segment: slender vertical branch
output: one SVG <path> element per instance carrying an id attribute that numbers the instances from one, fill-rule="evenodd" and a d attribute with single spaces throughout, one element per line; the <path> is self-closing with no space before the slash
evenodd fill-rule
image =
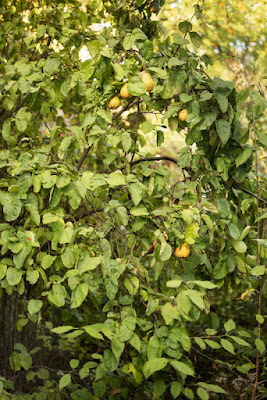
<path id="1" fill-rule="evenodd" d="M 132 155 L 130 164 L 132 165 L 132 164 L 136 150 L 137 136 L 138 125 L 140 113 L 140 103 L 138 98 L 137 109 L 137 113 L 135 122 L 135 126 L 134 143 L 134 149 Z"/>
<path id="2" fill-rule="evenodd" d="M 254 109 L 253 111 L 254 102 L 251 95 L 251 90 L 250 83 L 247 78 L 246 69 L 244 69 L 245 73 L 245 77 L 248 84 L 249 90 L 249 94 L 251 102 L 252 118 L 252 122 L 254 137 L 255 159 L 256 181 L 256 188 L 257 210 L 257 239 L 260 239 L 260 229 L 259 210 L 260 206 L 259 205 L 260 200 L 259 191 L 260 193 L 259 184 L 259 170 L 258 159 L 257 136 L 257 130 L 255 120 Z M 258 384 L 259 384 L 260 358 L 260 353 L 257 349 L 256 360 L 256 371 L 254 385 L 253 384 L 252 400 L 256 399 Z M 258 309 L 257 311 L 258 315 L 261 315 L 262 307 L 262 299 L 264 284 L 264 276 L 258 277 L 259 287 Z M 257 265 L 259 265 L 261 248 L 258 244 L 257 247 Z M 258 339 L 261 340 L 261 330 L 262 330 L 260 322 L 258 322 Z"/>
<path id="3" fill-rule="evenodd" d="M 79 171 L 84 161 L 90 150 L 92 146 L 92 145 L 90 146 L 84 150 L 84 151 L 77 165 L 77 170 Z"/>

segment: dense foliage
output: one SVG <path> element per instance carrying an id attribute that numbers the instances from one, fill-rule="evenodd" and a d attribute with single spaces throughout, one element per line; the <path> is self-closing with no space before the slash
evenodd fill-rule
<path id="1" fill-rule="evenodd" d="M 266 101 L 250 86 L 237 94 L 234 82 L 209 77 L 204 70 L 213 60 L 206 55 L 198 56 L 196 51 L 202 40 L 189 21 L 181 22 L 176 33 L 162 39 L 160 24 L 155 18 L 164 1 L 68 1 L 32 0 L 15 4 L 3 0 L 0 11 L 0 85 L 2 96 L 0 102 L 0 219 L 1 260 L 0 265 L 0 352 L 0 399 L 143 399 L 198 398 L 202 399 L 257 398 L 265 393 L 266 357 L 263 302 L 266 297 L 266 192 L 259 190 L 264 178 L 258 174 L 257 148 L 266 146 L 266 136 L 256 129 L 257 120 L 263 115 Z M 184 134 L 186 146 L 179 150 L 175 159 L 163 153 L 166 131 L 170 128 Z M 250 106 L 247 112 L 248 126 L 241 125 L 238 107 L 248 99 Z M 107 103 L 116 96 L 120 96 L 121 107 L 111 111 Z M 155 87 L 148 92 L 143 78 L 146 73 L 150 73 Z M 156 142 L 158 156 L 147 153 L 147 140 Z M 121 98 L 120 91 L 126 81 L 129 98 Z M 90 59 L 81 62 L 81 51 L 88 48 Z M 176 249 L 185 243 L 190 251 L 182 254 Z M 151 113 L 157 116 L 156 123 L 150 120 Z M 186 109 L 189 114 L 182 118 L 180 112 Z"/>
<path id="2" fill-rule="evenodd" d="M 209 0 L 200 0 L 198 3 L 201 7 L 196 11 L 193 3 L 189 0 L 166 0 L 165 5 L 161 11 L 160 16 L 164 21 L 164 25 L 168 30 L 175 31 L 178 23 L 183 20 L 192 18 L 195 28 L 203 37 L 202 48 L 214 59 L 214 67 L 208 68 L 212 71 L 216 71 L 221 74 L 226 80 L 230 76 L 237 81 L 237 85 L 244 85 L 244 69 L 243 64 L 246 68 L 246 73 L 251 80 L 254 77 L 263 90 L 265 86 L 263 80 L 265 73 L 265 62 L 267 49 L 265 45 L 266 27 L 263 22 L 265 18 L 265 9 L 263 0 L 254 1 L 252 0 L 221 0 L 217 1 Z M 192 17 L 195 13 L 198 18 Z"/>

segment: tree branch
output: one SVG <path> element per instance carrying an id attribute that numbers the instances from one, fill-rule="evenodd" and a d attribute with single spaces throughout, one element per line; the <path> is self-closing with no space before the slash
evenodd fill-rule
<path id="1" fill-rule="evenodd" d="M 259 197 L 252 192 L 245 188 L 241 186 L 237 185 L 234 186 L 238 189 L 239 189 L 244 192 L 251 195 L 252 196 L 265 204 L 267 204 L 267 201 L 260 197 Z"/>
<path id="2" fill-rule="evenodd" d="M 130 166 L 136 165 L 143 162 L 156 161 L 160 161 L 164 160 L 169 161 L 173 163 L 177 166 L 177 159 L 173 158 L 174 157 L 165 156 L 162 156 L 158 157 L 153 157 L 141 158 L 130 163 L 132 165 Z M 190 174 L 192 172 L 191 168 L 187 167 L 185 167 L 181 168 L 186 171 Z"/>
<path id="3" fill-rule="evenodd" d="M 84 161 L 92 146 L 92 145 L 90 146 L 84 150 L 84 151 L 77 165 L 77 171 L 78 169 L 78 172 L 81 167 Z"/>
<path id="4" fill-rule="evenodd" d="M 116 119 L 125 111 L 133 105 L 137 104 L 139 101 L 139 99 L 135 101 L 135 99 L 132 100 L 123 107 L 122 110 L 112 116 L 112 120 Z"/>
<path id="5" fill-rule="evenodd" d="M 160 157 L 153 157 L 141 158 L 137 160 L 131 162 L 131 164 L 132 166 L 138 164 L 142 162 L 151 161 L 159 161 L 164 160 L 169 161 L 177 165 L 177 160 L 174 158 L 166 156 L 162 156 Z"/>

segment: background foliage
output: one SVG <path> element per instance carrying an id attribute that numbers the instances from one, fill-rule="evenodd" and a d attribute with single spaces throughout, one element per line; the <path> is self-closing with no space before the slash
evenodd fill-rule
<path id="1" fill-rule="evenodd" d="M 253 399 L 266 397 L 264 386 L 266 370 L 266 341 L 264 300 L 266 296 L 266 181 L 259 158 L 266 146 L 266 136 L 260 128 L 266 103 L 260 86 L 249 84 L 241 91 L 236 91 L 234 82 L 208 75 L 214 54 L 204 54 L 202 43 L 212 39 L 204 29 L 202 37 L 188 20 L 181 21 L 175 31 L 167 34 L 158 17 L 163 2 L 142 1 L 44 1 L 15 3 L 2 1 L 0 13 L 0 85 L 1 89 L 0 114 L 1 135 L 0 165 L 1 323 L 0 336 L 0 391 L 1 399 L 147 399 L 192 398 L 209 399 Z M 168 129 L 180 133 L 186 144 L 172 157 L 165 154 Z M 111 112 L 106 105 L 126 81 L 132 98 L 121 100 L 121 107 Z M 149 94 L 140 76 L 141 71 L 149 71 L 156 85 Z M 190 256 L 182 260 L 172 253 L 185 242 L 190 246 Z M 193 9 L 199 25 L 203 28 L 202 3 Z M 157 147 L 157 156 L 151 153 L 147 142 L 152 138 Z M 228 41 L 218 33 L 217 44 L 228 49 Z M 184 123 L 177 117 L 183 108 L 190 113 Z M 217 25 L 208 13 L 209 24 Z"/>

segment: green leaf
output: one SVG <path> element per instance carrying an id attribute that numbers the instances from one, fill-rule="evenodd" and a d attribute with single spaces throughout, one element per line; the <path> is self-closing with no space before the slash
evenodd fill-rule
<path id="1" fill-rule="evenodd" d="M 106 349 L 104 352 L 104 362 L 106 367 L 108 371 L 115 371 L 118 367 L 118 362 L 115 357 L 111 350 L 110 349 Z"/>
<path id="2" fill-rule="evenodd" d="M 136 295 L 139 287 L 139 279 L 137 277 L 133 276 L 134 277 L 127 278 L 125 279 L 124 284 L 128 291 L 131 296 L 132 296 Z"/>
<path id="3" fill-rule="evenodd" d="M 7 270 L 6 277 L 8 284 L 12 286 L 18 285 L 22 277 L 22 270 L 17 268 L 9 267 Z"/>
<path id="4" fill-rule="evenodd" d="M 128 186 L 128 187 L 132 200 L 136 206 L 139 204 L 142 199 L 142 189 L 139 184 L 135 183 L 133 183 Z"/>
<path id="5" fill-rule="evenodd" d="M 126 183 L 126 178 L 122 173 L 117 171 L 110 174 L 106 180 L 108 184 L 112 187 L 120 186 L 121 185 L 125 185 Z"/>
<path id="6" fill-rule="evenodd" d="M 129 343 L 140 353 L 141 349 L 141 341 L 139 337 L 136 333 L 133 333 L 132 337 L 129 339 Z"/>
<path id="7" fill-rule="evenodd" d="M 198 382 L 197 385 L 205 389 L 207 389 L 207 390 L 215 393 L 226 394 L 225 390 L 218 386 L 217 385 L 209 384 L 202 382 Z"/>
<path id="8" fill-rule="evenodd" d="M 181 344 L 184 350 L 188 352 L 190 351 L 191 347 L 191 340 L 186 330 L 178 327 L 171 329 L 171 333 L 169 336 L 170 338 L 171 334 L 173 334 L 175 338 L 175 342 L 177 339 Z"/>
<path id="9" fill-rule="evenodd" d="M 235 336 L 230 336 L 231 339 L 238 344 L 242 345 L 243 346 L 250 347 L 250 344 L 243 339 Z"/>
<path id="10" fill-rule="evenodd" d="M 228 273 L 227 263 L 225 262 L 222 263 L 218 262 L 215 266 L 213 270 L 213 277 L 218 280 L 223 279 Z"/>
<path id="11" fill-rule="evenodd" d="M 114 277 L 107 277 L 109 278 L 105 278 L 104 282 L 107 295 L 109 299 L 109 300 L 113 300 L 115 297 L 117 293 L 118 289 L 118 282 L 116 278 Z"/>
<path id="12" fill-rule="evenodd" d="M 155 380 L 157 381 L 153 382 L 153 391 L 158 397 L 162 396 L 162 395 L 165 391 L 166 390 L 166 386 L 164 382 L 165 381 L 159 380 Z"/>
<path id="13" fill-rule="evenodd" d="M 236 166 L 238 167 L 243 164 L 248 160 L 252 153 L 252 148 L 250 147 L 246 147 L 242 153 L 235 159 Z"/>
<path id="14" fill-rule="evenodd" d="M 217 94 L 219 95 L 216 95 L 216 99 L 222 112 L 225 113 L 227 112 L 228 106 L 228 101 L 227 97 L 221 94 Z"/>
<path id="15" fill-rule="evenodd" d="M 151 71 L 155 72 L 157 76 L 161 79 L 166 80 L 164 79 L 168 79 L 168 74 L 166 70 L 159 68 L 155 67 L 151 67 L 150 66 L 149 71 Z"/>
<path id="16" fill-rule="evenodd" d="M 121 135 L 122 142 L 123 148 L 125 152 L 129 152 L 129 151 L 131 148 L 132 143 L 132 139 L 129 133 L 127 132 L 122 132 Z"/>
<path id="17" fill-rule="evenodd" d="M 77 328 L 70 326 L 61 326 L 51 329 L 51 332 L 53 332 L 57 334 L 62 334 L 70 331 L 71 330 L 77 329 Z"/>
<path id="18" fill-rule="evenodd" d="M 86 332 L 87 333 L 92 337 L 96 339 L 104 340 L 104 338 L 102 334 L 93 326 L 87 325 L 89 326 L 84 326 L 83 328 Z"/>
<path id="19" fill-rule="evenodd" d="M 91 40 L 87 45 L 89 52 L 92 57 L 93 58 L 97 58 L 99 56 L 101 48 L 102 48 L 103 44 L 98 40 Z"/>
<path id="20" fill-rule="evenodd" d="M 263 247 L 263 248 L 267 249 L 267 239 L 252 239 L 256 241 L 257 241 L 258 245 Z"/>
<path id="21" fill-rule="evenodd" d="M 184 103 L 186 103 L 190 101 L 191 99 L 192 101 L 192 96 L 191 96 L 186 93 L 181 93 L 179 96 L 181 101 Z"/>
<path id="22" fill-rule="evenodd" d="M 193 303 L 201 310 L 204 310 L 205 307 L 204 302 L 202 297 L 204 294 L 195 290 L 187 290 L 183 292 L 183 293 L 188 296 Z"/>
<path id="23" fill-rule="evenodd" d="M 69 365 L 70 363 L 70 367 L 73 369 L 77 368 L 79 364 L 79 360 L 77 359 L 71 359 Z"/>
<path id="24" fill-rule="evenodd" d="M 71 305 L 70 303 L 70 308 L 78 308 L 84 301 L 87 296 L 89 289 L 87 283 L 79 283 L 75 288 L 72 294 Z"/>
<path id="25" fill-rule="evenodd" d="M 61 259 L 63 264 L 66 268 L 73 268 L 76 262 L 78 255 L 78 246 L 76 245 L 72 246 L 68 245 L 65 248 L 65 249 L 61 255 Z M 49 257 L 49 258 L 44 260 L 42 259 L 41 263 L 43 268 L 47 267 L 48 264 L 50 267 L 51 258 L 54 259 L 54 257 L 50 256 Z M 42 263 L 42 261 L 44 263 L 44 267 Z M 52 260 L 52 264 L 53 262 L 55 260 Z"/>
<path id="26" fill-rule="evenodd" d="M 179 23 L 178 27 L 179 29 L 182 33 L 189 32 L 192 30 L 192 24 L 188 21 L 183 21 Z"/>
<path id="27" fill-rule="evenodd" d="M 212 283 L 213 282 L 205 281 L 193 280 L 195 281 L 189 281 L 185 282 L 188 283 L 186 284 L 193 283 L 201 287 L 208 289 L 212 289 L 217 288 L 217 285 Z"/>
<path id="28" fill-rule="evenodd" d="M 195 337 L 194 336 L 194 340 L 202 350 L 205 350 L 206 348 L 206 343 L 201 338 Z"/>
<path id="29" fill-rule="evenodd" d="M 82 274 L 88 272 L 86 271 L 91 271 L 95 269 L 101 262 L 101 258 L 99 257 L 90 257 L 88 253 L 86 253 L 82 260 L 79 261 L 78 265 L 78 269 L 81 275 Z"/>
<path id="30" fill-rule="evenodd" d="M 61 62 L 60 59 L 54 58 L 48 58 L 45 63 L 43 69 L 43 70 L 45 74 L 50 76 L 51 75 L 58 70 L 58 68 Z"/>
<path id="31" fill-rule="evenodd" d="M 141 78 L 137 77 L 132 77 L 128 82 L 128 90 L 131 95 L 136 96 L 141 96 L 145 94 L 146 92 L 146 88 L 144 83 Z"/>
<path id="32" fill-rule="evenodd" d="M 144 121 L 140 126 L 140 128 L 143 132 L 144 133 L 146 134 L 152 132 L 154 128 L 154 126 L 151 122 L 147 121 Z"/>
<path id="33" fill-rule="evenodd" d="M 239 239 L 242 240 L 245 238 L 251 229 L 251 226 L 246 226 L 243 230 L 241 234 Z"/>
<path id="34" fill-rule="evenodd" d="M 265 322 L 263 321 L 265 321 L 263 316 L 259 314 L 256 314 L 256 318 L 257 322 L 261 324 Z"/>
<path id="35" fill-rule="evenodd" d="M 198 237 L 199 225 L 195 223 L 191 223 L 187 228 L 185 232 L 185 242 L 189 244 L 193 244 L 195 243 L 195 239 Z"/>
<path id="36" fill-rule="evenodd" d="M 230 222 L 229 228 L 229 232 L 233 239 L 238 240 L 240 237 L 240 233 L 239 229 L 235 224 L 231 223 Z"/>
<path id="37" fill-rule="evenodd" d="M 226 332 L 228 332 L 235 329 L 236 327 L 236 326 L 235 322 L 232 319 L 228 320 L 224 325 L 224 329 L 225 327 Z"/>
<path id="38" fill-rule="evenodd" d="M 124 75 L 124 71 L 121 65 L 117 63 L 115 63 L 114 65 L 113 63 L 113 67 L 115 72 L 115 79 L 119 80 L 119 81 L 123 79 L 125 74 Z"/>
<path id="39" fill-rule="evenodd" d="M 39 312 L 42 307 L 43 303 L 42 300 L 39 300 L 31 299 L 28 304 L 28 310 L 31 315 L 32 315 Z"/>
<path id="40" fill-rule="evenodd" d="M 160 358 L 162 354 L 162 347 L 160 341 L 158 337 L 154 335 L 149 340 L 147 347 L 147 354 L 148 360 L 150 360 L 156 358 Z"/>
<path id="41" fill-rule="evenodd" d="M 163 317 L 166 324 L 166 325 L 170 325 L 172 324 L 174 319 L 178 319 L 180 314 L 175 306 L 168 302 L 161 308 L 161 313 Z"/>
<path id="42" fill-rule="evenodd" d="M 6 276 L 7 266 L 7 265 L 0 263 L 0 280 L 1 280 Z"/>
<path id="43" fill-rule="evenodd" d="M 228 97 L 234 88 L 235 87 L 235 83 L 231 81 L 226 81 L 216 76 L 214 77 L 213 86 L 215 97 L 220 94 L 225 96 Z"/>
<path id="44" fill-rule="evenodd" d="M 153 359 L 148 361 L 144 364 L 143 371 L 145 379 L 149 378 L 152 375 L 156 372 L 160 370 L 164 369 L 168 362 L 169 361 L 165 358 L 155 358 Z"/>
<path id="45" fill-rule="evenodd" d="M 208 339 L 204 339 L 205 343 L 210 347 L 213 349 L 220 349 L 221 347 L 222 346 L 218 343 L 212 340 Z"/>
<path id="46" fill-rule="evenodd" d="M 257 266 L 253 268 L 250 272 L 252 275 L 258 276 L 256 277 L 264 275 L 266 271 L 266 267 L 263 265 L 259 265 L 261 266 Z"/>
<path id="47" fill-rule="evenodd" d="M 83 81 L 85 82 L 89 80 L 94 73 L 95 71 L 95 66 L 93 60 L 86 60 L 82 65 L 82 66 L 79 72 L 79 78 Z"/>
<path id="48" fill-rule="evenodd" d="M 65 298 L 67 294 L 66 290 L 61 284 L 57 283 L 53 285 L 52 290 L 48 295 L 48 300 L 56 306 L 59 307 L 63 307 L 65 303 Z"/>
<path id="49" fill-rule="evenodd" d="M 181 394 L 182 388 L 182 386 L 180 382 L 177 382 L 175 381 L 171 383 L 171 393 L 174 399 L 179 398 L 177 397 Z"/>
<path id="50" fill-rule="evenodd" d="M 40 215 L 38 211 L 37 207 L 32 204 L 25 204 L 25 207 L 30 214 L 34 223 L 38 226 L 40 225 Z"/>
<path id="51" fill-rule="evenodd" d="M 237 102 L 245 102 L 246 100 L 249 96 L 249 87 L 247 87 L 241 91 L 237 93 L 236 98 Z"/>
<path id="52" fill-rule="evenodd" d="M 65 153 L 68 148 L 70 145 L 72 141 L 72 139 L 69 135 L 68 137 L 65 137 L 62 141 L 59 147 L 58 152 L 58 156 L 61 160 L 62 159 L 65 157 Z"/>
<path id="53" fill-rule="evenodd" d="M 103 119 L 103 120 L 109 124 L 112 123 L 112 118 L 109 112 L 101 109 L 97 111 L 97 115 Z"/>
<path id="54" fill-rule="evenodd" d="M 175 370 L 185 375 L 193 376 L 194 375 L 194 371 L 191 367 L 184 363 L 176 360 L 169 360 L 169 362 Z"/>
<path id="55" fill-rule="evenodd" d="M 184 397 L 185 395 L 188 399 L 193 400 L 194 398 L 194 394 L 192 390 L 187 387 L 183 389 L 183 390 Z"/>
<path id="56" fill-rule="evenodd" d="M 218 199 L 218 203 L 217 205 L 219 213 L 222 218 L 227 218 L 229 216 L 230 212 L 230 205 L 228 201 L 225 197 L 221 197 Z"/>
<path id="57" fill-rule="evenodd" d="M 127 34 L 124 39 L 123 42 L 123 46 L 124 50 L 127 50 L 125 51 L 132 49 L 133 46 L 135 42 L 136 38 L 135 36 L 131 34 Z"/>
<path id="58" fill-rule="evenodd" d="M 172 254 L 172 248 L 169 243 L 163 242 L 162 243 L 162 244 L 160 252 L 160 257 L 159 257 L 161 261 L 165 261 L 169 260 Z"/>
<path id="59" fill-rule="evenodd" d="M 202 119 L 199 125 L 200 130 L 205 130 L 211 126 L 215 121 L 217 117 L 217 113 L 212 111 L 207 111 L 202 114 Z"/>
<path id="60" fill-rule="evenodd" d="M 104 395 L 106 391 L 106 385 L 104 381 L 102 380 L 101 380 L 97 382 L 93 382 L 93 389 L 96 396 L 100 396 L 97 398 L 103 398 Z M 103 366 L 102 369 L 104 372 Z M 100 367 L 99 365 L 98 369 Z M 105 372 L 106 374 L 106 369 Z M 98 379 L 100 379 L 99 377 Z"/>
<path id="61" fill-rule="evenodd" d="M 200 387 L 197 390 L 197 394 L 200 399 L 203 400 L 209 400 L 209 396 L 208 392 L 204 389 Z"/>
<path id="62" fill-rule="evenodd" d="M 180 60 L 177 58 L 173 58 L 173 57 L 169 59 L 168 62 L 168 68 L 170 69 L 174 66 L 179 66 L 185 64 L 185 61 Z"/>
<path id="63" fill-rule="evenodd" d="M 259 132 L 257 132 L 257 136 L 260 142 L 265 146 L 267 146 L 267 134 Z"/>
<path id="64" fill-rule="evenodd" d="M 120 357 L 123 352 L 125 345 L 126 344 L 120 341 L 116 338 L 114 338 L 111 342 L 111 348 L 114 355 L 117 361 L 121 360 L 120 359 Z"/>
<path id="65" fill-rule="evenodd" d="M 124 318 L 121 324 L 120 324 L 117 337 L 119 341 L 124 342 L 125 342 L 131 339 L 134 329 L 135 331 L 136 321 L 134 317 L 127 317 L 125 318 Z"/>
<path id="66" fill-rule="evenodd" d="M 220 138 L 223 145 L 227 143 L 230 138 L 231 134 L 231 127 L 228 121 L 222 119 L 218 119 L 220 120 L 216 121 L 216 130 L 219 137 Z"/>
<path id="67" fill-rule="evenodd" d="M 214 226 L 214 225 L 209 215 L 205 214 L 201 215 L 202 220 L 203 219 L 210 230 L 213 230 Z"/>
<path id="68" fill-rule="evenodd" d="M 259 354 L 263 354 L 265 352 L 266 348 L 266 346 L 263 340 L 257 338 L 255 341 L 255 343 L 257 350 L 261 353 Z"/>
<path id="69" fill-rule="evenodd" d="M 176 33 L 175 33 L 171 36 L 173 36 L 174 43 L 180 45 L 190 44 L 189 43 L 189 41 L 180 35 Z"/>
<path id="70" fill-rule="evenodd" d="M 231 243 L 235 250 L 239 253 L 245 253 L 247 250 L 247 245 L 242 241 L 238 241 L 233 239 L 232 238 Z"/>
<path id="71" fill-rule="evenodd" d="M 200 97 L 200 101 L 206 101 L 212 98 L 213 97 L 213 93 L 208 92 L 210 91 L 205 90 L 203 92 L 202 90 Z"/>
<path id="72" fill-rule="evenodd" d="M 189 33 L 190 37 L 190 38 L 194 46 L 198 48 L 199 47 L 201 46 L 202 42 L 202 37 L 196 32 L 191 32 Z"/>
<path id="73" fill-rule="evenodd" d="M 73 231 L 72 227 L 67 226 L 62 232 L 59 239 L 59 243 L 61 244 L 65 244 L 70 243 L 73 235 Z"/>
<path id="74" fill-rule="evenodd" d="M 225 339 L 221 339 L 220 341 L 223 348 L 227 351 L 234 355 L 235 353 L 234 348 L 231 342 Z"/>
<path id="75" fill-rule="evenodd" d="M 3 211 L 5 216 L 5 220 L 8 222 L 15 221 L 19 216 L 21 212 L 22 205 L 20 200 L 15 199 L 11 197 L 6 199 L 6 203 L 4 204 Z"/>
<path id="76" fill-rule="evenodd" d="M 134 28 L 136 29 L 133 29 L 132 33 L 136 38 L 136 39 L 144 41 L 148 39 L 144 32 L 139 28 Z"/>
<path id="77" fill-rule="evenodd" d="M 137 205 L 131 208 L 130 213 L 134 216 L 144 216 L 149 215 L 149 214 L 145 206 L 141 204 Z"/>
<path id="78" fill-rule="evenodd" d="M 167 284 L 166 282 L 167 287 L 172 288 L 176 288 L 180 287 L 183 282 L 182 280 L 169 280 L 171 281 L 167 281 Z"/>
<path id="79" fill-rule="evenodd" d="M 46 269 L 52 266 L 52 265 L 56 259 L 57 258 L 56 256 L 52 256 L 48 254 L 47 254 L 43 256 L 41 260 L 41 265 L 43 269 Z"/>
<path id="80" fill-rule="evenodd" d="M 33 285 L 38 281 L 39 277 L 40 276 L 38 271 L 36 270 L 32 270 L 28 269 L 26 273 L 26 279 L 29 283 Z"/>
<path id="81" fill-rule="evenodd" d="M 66 374 L 62 376 L 59 381 L 59 389 L 60 391 L 65 387 L 69 385 L 70 385 L 71 381 L 71 376 L 70 374 Z"/>

